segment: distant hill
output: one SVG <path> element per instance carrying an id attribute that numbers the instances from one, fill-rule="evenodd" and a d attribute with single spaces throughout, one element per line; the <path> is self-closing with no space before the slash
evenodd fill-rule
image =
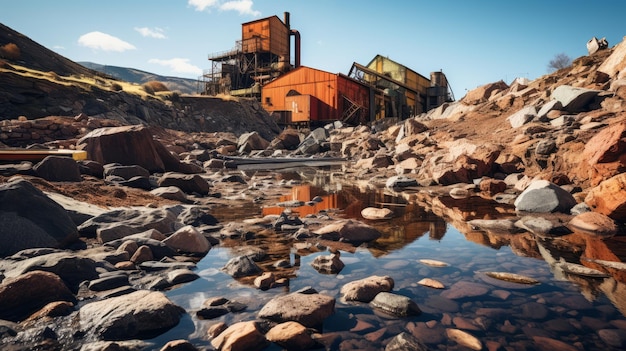
<path id="1" fill-rule="evenodd" d="M 77 62 L 81 65 L 88 68 L 127 82 L 142 84 L 149 81 L 158 81 L 163 83 L 172 91 L 176 91 L 187 94 L 195 94 L 198 89 L 198 81 L 193 79 L 179 78 L 177 77 L 163 76 L 141 70 L 116 66 L 104 65 L 91 62 Z"/>

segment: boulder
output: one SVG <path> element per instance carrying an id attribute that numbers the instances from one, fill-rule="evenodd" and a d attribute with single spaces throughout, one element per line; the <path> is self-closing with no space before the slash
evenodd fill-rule
<path id="1" fill-rule="evenodd" d="M 389 219 L 393 217 L 393 211 L 387 208 L 383 208 L 367 207 L 368 208 L 364 208 L 361 212 L 361 216 L 366 219 L 371 220 L 380 220 Z"/>
<path id="2" fill-rule="evenodd" d="M 462 102 L 468 105 L 476 105 L 488 101 L 490 97 L 499 92 L 507 89 L 510 87 L 502 81 L 498 81 L 498 82 L 486 84 L 487 85 L 480 86 L 470 91 L 463 97 Z"/>
<path id="3" fill-rule="evenodd" d="M 127 166 L 116 164 L 108 164 L 103 166 L 103 175 L 105 178 L 111 176 L 115 176 L 120 177 L 126 180 L 139 176 L 144 177 L 149 177 L 150 173 L 144 168 L 140 166 L 136 165 L 127 165 Z"/>
<path id="4" fill-rule="evenodd" d="M 594 178 L 601 180 L 611 177 L 626 170 L 626 122 L 621 122 L 606 127 L 594 135 L 585 145 L 582 155 L 582 160 L 586 160 L 586 164 L 593 170 L 590 175 L 588 170 L 583 167 L 580 170 L 582 178 L 590 178 L 597 184 Z"/>
<path id="5" fill-rule="evenodd" d="M 264 335 L 258 330 L 256 322 L 252 321 L 246 321 L 233 324 L 218 335 L 211 341 L 211 345 L 215 348 L 221 351 L 259 351 L 265 348 L 268 344 L 268 342 Z"/>
<path id="6" fill-rule="evenodd" d="M 282 323 L 278 324 L 270 329 L 265 336 L 270 341 L 275 343 L 288 350 L 306 350 L 314 347 L 316 343 L 311 337 L 306 327 L 299 323 L 292 321 Z"/>
<path id="7" fill-rule="evenodd" d="M 278 141 L 280 146 L 285 149 L 290 150 L 295 150 L 301 142 L 301 133 L 294 129 L 290 128 L 286 128 L 272 141 L 272 145 L 278 145 Z"/>
<path id="8" fill-rule="evenodd" d="M 250 133 L 245 133 L 240 136 L 237 143 L 237 148 L 240 153 L 248 153 L 254 150 L 264 150 L 271 144 L 267 140 L 263 139 L 257 132 L 248 132 Z"/>
<path id="9" fill-rule="evenodd" d="M 418 183 L 416 179 L 404 176 L 399 175 L 397 176 L 393 176 L 387 179 L 385 186 L 390 189 L 396 189 L 408 187 L 413 187 L 418 186 Z"/>
<path id="10" fill-rule="evenodd" d="M 29 182 L 23 179 L 17 179 L 0 185 L 0 243 L 0 257 L 4 257 L 25 249 L 43 247 L 63 248 L 79 239 L 76 225 L 65 209 L 47 196 Z"/>
<path id="11" fill-rule="evenodd" d="M 379 292 L 370 303 L 371 306 L 384 312 L 393 315 L 401 317 L 413 316 L 421 314 L 421 311 L 417 304 L 408 297 L 387 292 Z"/>
<path id="12" fill-rule="evenodd" d="M 589 110 L 589 105 L 598 95 L 602 91 L 596 90 L 588 89 L 566 85 L 560 85 L 551 93 L 551 98 L 560 102 L 562 106 L 562 109 L 572 113 L 577 113 Z"/>
<path id="13" fill-rule="evenodd" d="M 394 280 L 388 276 L 370 276 L 370 277 L 350 282 L 343 286 L 340 291 L 343 299 L 347 301 L 351 301 L 370 302 L 379 292 L 388 292 L 392 290 L 394 286 Z"/>
<path id="14" fill-rule="evenodd" d="M 568 228 L 575 232 L 593 235 L 601 237 L 612 237 L 618 233 L 618 228 L 615 222 L 607 216 L 603 214 L 595 212 L 586 212 L 573 217 L 568 224 Z"/>
<path id="15" fill-rule="evenodd" d="M 83 281 L 97 279 L 99 276 L 96 270 L 98 265 L 102 266 L 102 263 L 96 263 L 93 259 L 86 257 L 58 250 L 46 249 L 33 249 L 22 251 L 10 257 L 10 260 L 0 261 L 0 271 L 4 274 L 6 278 L 16 277 L 34 271 L 44 271 L 53 273 L 60 277 L 68 288 L 72 291 L 77 291 L 80 285 Z"/>
<path id="16" fill-rule="evenodd" d="M 163 241 L 166 245 L 180 253 L 191 254 L 198 254 L 205 255 L 211 249 L 211 245 L 204 235 L 190 225 L 186 225 L 176 231 Z"/>
<path id="17" fill-rule="evenodd" d="M 33 169 L 38 177 L 51 181 L 64 182 L 64 181 L 71 182 L 78 182 L 82 180 L 79 166 L 74 159 L 69 157 L 55 156 L 48 156 L 41 161 L 33 166 Z"/>
<path id="18" fill-rule="evenodd" d="M 247 276 L 256 275 L 262 272 L 261 268 L 248 256 L 243 255 L 243 256 L 234 257 L 230 259 L 222 269 L 224 271 L 228 274 L 235 278 Z"/>
<path id="19" fill-rule="evenodd" d="M 622 173 L 602 182 L 597 186 L 590 190 L 584 200 L 587 205 L 594 211 L 607 216 L 614 220 L 624 223 L 626 220 L 626 173 Z"/>
<path id="20" fill-rule="evenodd" d="M 317 293 L 309 294 L 296 292 L 274 298 L 267 303 L 258 313 L 258 317 L 268 319 L 280 323 L 290 321 L 295 321 L 307 327 L 315 328 L 321 326 L 323 321 L 328 317 L 334 313 L 335 300 L 333 297 Z"/>
<path id="21" fill-rule="evenodd" d="M 118 163 L 122 165 L 138 165 L 146 169 L 151 172 L 161 172 L 165 171 L 165 166 L 155 146 L 158 142 L 154 140 L 151 132 L 147 127 L 139 125 L 130 125 L 132 126 L 111 127 L 96 129 L 81 138 L 77 141 L 77 148 L 86 151 L 89 158 L 102 164 L 114 163 Z"/>
<path id="22" fill-rule="evenodd" d="M 617 79 L 623 78 L 626 74 L 626 41 L 622 40 L 619 44 L 614 47 L 612 52 L 610 56 L 598 67 L 598 70 L 607 74 L 612 78 Z"/>
<path id="23" fill-rule="evenodd" d="M 568 192 L 559 186 L 546 180 L 534 180 L 518 197 L 514 203 L 517 211 L 536 212 L 556 212 L 569 213 L 570 209 L 577 203 L 573 196 Z"/>
<path id="24" fill-rule="evenodd" d="M 8 320 L 16 322 L 23 320 L 50 302 L 61 301 L 75 301 L 74 296 L 59 276 L 53 273 L 41 271 L 32 271 L 19 276 L 5 279 L 0 286 L 0 319 Z"/>
<path id="25" fill-rule="evenodd" d="M 208 195 L 210 186 L 207 180 L 198 174 L 187 174 L 175 172 L 167 172 L 160 177 L 157 183 L 159 187 L 166 187 L 175 186 L 185 193 L 190 194 L 196 193 L 202 195 Z"/>
<path id="26" fill-rule="evenodd" d="M 183 203 L 188 201 L 187 196 L 182 190 L 175 186 L 170 186 L 166 187 L 159 187 L 150 191 L 151 194 L 162 198 L 176 201 L 183 202 Z"/>
<path id="27" fill-rule="evenodd" d="M 531 121 L 537 117 L 537 111 L 535 106 L 527 106 L 507 117 L 507 119 L 511 125 L 512 128 L 518 128 Z"/>
<path id="28" fill-rule="evenodd" d="M 82 223 L 78 228 L 82 236 L 91 237 L 97 237 L 100 242 L 104 243 L 149 230 L 154 229 L 162 233 L 169 233 L 173 232 L 176 220 L 176 216 L 173 212 L 164 208 L 154 209 L 148 208 L 142 209 L 136 208 L 134 209 L 122 209 L 106 212 L 90 219 Z"/>
<path id="29" fill-rule="evenodd" d="M 401 333 L 392 338 L 386 346 L 384 351 L 427 351 L 431 349 L 423 343 L 416 337 L 409 333 L 405 332 L 401 332 Z"/>
<path id="30" fill-rule="evenodd" d="M 137 338 L 151 338 L 177 325 L 185 310 L 171 302 L 163 293 L 145 290 L 141 290 L 121 296 L 84 304 L 79 311 L 80 329 L 86 333 L 92 333 L 97 337 L 104 340 L 127 340 Z"/>
<path id="31" fill-rule="evenodd" d="M 325 255 L 317 256 L 311 264 L 314 269 L 321 273 L 330 274 L 336 274 L 340 272 L 346 265 L 341 261 L 339 254 L 332 254 L 330 255 Z"/>
<path id="32" fill-rule="evenodd" d="M 344 240 L 355 244 L 358 243 L 373 241 L 379 238 L 381 234 L 377 229 L 359 221 L 349 219 L 344 220 L 339 220 L 325 226 L 316 230 L 315 233 L 325 239 L 334 240 Z"/>

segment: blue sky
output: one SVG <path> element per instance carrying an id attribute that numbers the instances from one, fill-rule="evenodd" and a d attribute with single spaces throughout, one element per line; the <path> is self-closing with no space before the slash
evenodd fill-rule
<path id="1" fill-rule="evenodd" d="M 573 59 L 586 55 L 586 42 L 593 37 L 606 37 L 610 47 L 620 43 L 626 34 L 624 23 L 626 0 L 531 0 L 517 1 L 441 0 L 421 1 L 318 0 L 312 1 L 284 0 L 118 0 L 97 1 L 77 0 L 48 1 L 43 0 L 22 0 L 5 3 L 0 14 L 0 22 L 72 60 L 135 68 L 163 75 L 195 79 L 210 67 L 209 54 L 231 49 L 241 37 L 241 23 L 275 15 L 282 19 L 285 11 L 290 12 L 291 27 L 299 31 L 302 38 L 302 64 L 330 72 L 348 74 L 353 62 L 366 64 L 379 53 L 428 77 L 431 71 L 443 70 L 457 99 L 475 87 L 500 80 L 510 83 L 517 77 L 536 78 L 548 73 L 547 65 L 556 54 L 564 53 Z"/>

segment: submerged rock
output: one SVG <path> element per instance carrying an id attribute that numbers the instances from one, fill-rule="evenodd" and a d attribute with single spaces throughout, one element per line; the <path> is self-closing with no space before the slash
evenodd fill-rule
<path id="1" fill-rule="evenodd" d="M 397 316 L 402 317 L 421 314 L 421 311 L 417 304 L 408 297 L 387 292 L 379 292 L 376 296 L 369 304 L 373 307 L 379 309 L 384 312 Z"/>
<path id="2" fill-rule="evenodd" d="M 394 337 L 387 345 L 385 348 L 385 351 L 427 351 L 431 349 L 423 343 L 417 338 L 411 334 L 406 332 L 402 332 Z"/>
<path id="3" fill-rule="evenodd" d="M 359 243 L 372 241 L 378 239 L 382 234 L 376 229 L 364 223 L 350 219 L 345 220 L 340 220 L 325 226 L 315 231 L 315 234 L 320 235 L 323 239 L 338 240 L 342 240 L 354 243 Z"/>
<path id="4" fill-rule="evenodd" d="M 331 254 L 333 255 L 317 256 L 311 264 L 318 272 L 328 274 L 336 274 L 340 272 L 346 265 L 340 260 L 340 256 L 337 254 Z"/>

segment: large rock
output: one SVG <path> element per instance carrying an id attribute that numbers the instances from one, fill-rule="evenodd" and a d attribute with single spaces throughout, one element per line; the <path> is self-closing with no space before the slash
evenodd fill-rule
<path id="1" fill-rule="evenodd" d="M 244 255 L 242 256 L 234 257 L 229 260 L 222 269 L 224 271 L 228 274 L 235 278 L 247 276 L 256 275 L 262 272 L 261 268 L 248 256 Z"/>
<path id="2" fill-rule="evenodd" d="M 124 165 L 112 164 L 108 164 L 103 166 L 103 175 L 105 178 L 111 176 L 116 176 L 128 180 L 134 177 L 149 177 L 150 175 L 149 171 L 142 167 L 137 165 Z"/>
<path id="3" fill-rule="evenodd" d="M 562 85 L 555 88 L 550 97 L 558 101 L 563 105 L 562 110 L 563 109 L 571 113 L 576 113 L 588 110 L 588 106 L 601 91 L 597 90 L 588 89 L 566 85 Z"/>
<path id="4" fill-rule="evenodd" d="M 462 102 L 468 105 L 474 105 L 488 101 L 490 97 L 499 92 L 507 89 L 510 87 L 502 81 L 498 81 L 498 82 L 486 84 L 487 85 L 480 86 L 468 92 L 462 100 Z"/>
<path id="5" fill-rule="evenodd" d="M 595 212 L 586 212 L 573 217 L 568 224 L 568 228 L 575 232 L 580 232 L 585 234 L 596 235 L 602 237 L 611 237 L 617 234 L 618 229 L 617 226 L 613 220 L 605 215 Z"/>
<path id="6" fill-rule="evenodd" d="M 256 132 L 248 132 L 250 133 L 245 133 L 240 136 L 238 140 L 237 146 L 239 153 L 248 153 L 254 150 L 265 150 L 271 143 L 264 139 Z"/>
<path id="7" fill-rule="evenodd" d="M 141 290 L 132 293 L 86 304 L 79 309 L 80 329 L 87 333 L 93 333 L 99 338 L 106 340 L 126 340 L 138 338 L 151 338 L 177 325 L 185 310 L 171 302 L 163 293 Z"/>
<path id="8" fill-rule="evenodd" d="M 210 186 L 207 180 L 198 174 L 187 174 L 175 172 L 167 172 L 160 177 L 158 181 L 158 187 L 168 187 L 173 186 L 177 187 L 187 194 L 191 194 L 195 193 L 205 195 L 209 193 Z"/>
<path id="9" fill-rule="evenodd" d="M 317 344 L 311 337 L 306 327 L 297 322 L 289 321 L 276 325 L 270 329 L 265 336 L 268 340 L 275 343 L 288 350 L 306 350 L 312 348 Z"/>
<path id="10" fill-rule="evenodd" d="M 135 208 L 137 209 L 122 209 L 110 211 L 97 216 L 90 219 L 81 224 L 78 228 L 82 236 L 91 237 L 97 237 L 100 242 L 104 243 L 149 230 L 154 229 L 162 233 L 173 233 L 176 220 L 176 215 L 171 211 L 164 208 L 154 209 L 149 208 L 143 209 Z"/>
<path id="11" fill-rule="evenodd" d="M 59 276 L 53 273 L 41 271 L 34 271 L 12 278 L 8 278 L 4 280 L 0 286 L 0 319 L 8 320 L 17 322 L 25 319 L 30 315 L 51 302 L 60 301 L 68 301 L 73 302 L 75 299 L 72 293 L 64 283 Z"/>
<path id="12" fill-rule="evenodd" d="M 359 221 L 348 219 L 345 220 L 339 220 L 335 222 L 318 229 L 315 233 L 325 239 L 334 240 L 342 240 L 354 243 L 359 243 L 372 241 L 377 239 L 382 235 L 377 229 Z"/>
<path id="13" fill-rule="evenodd" d="M 206 254 L 211 249 L 211 245 L 204 235 L 197 230 L 192 225 L 188 225 L 181 228 L 176 231 L 163 241 L 166 245 L 175 250 L 182 253 L 193 254 Z"/>
<path id="14" fill-rule="evenodd" d="M 370 277 L 350 282 L 346 284 L 342 287 L 340 292 L 344 300 L 350 301 L 370 302 L 379 292 L 388 292 L 392 290 L 394 286 L 394 280 L 388 276 L 372 276 Z"/>
<path id="15" fill-rule="evenodd" d="M 117 163 L 124 165 L 138 165 L 146 169 L 151 172 L 161 172 L 165 171 L 165 166 L 155 146 L 156 142 L 153 138 L 152 134 L 149 129 L 144 126 L 138 125 L 102 128 L 94 130 L 77 141 L 78 148 L 86 151 L 89 158 L 102 164 Z"/>
<path id="16" fill-rule="evenodd" d="M 265 348 L 268 344 L 268 342 L 264 335 L 258 330 L 256 322 L 252 321 L 247 321 L 245 322 L 239 322 L 230 326 L 211 341 L 211 345 L 215 348 L 221 351 L 259 351 Z"/>
<path id="17" fill-rule="evenodd" d="M 69 157 L 55 156 L 48 156 L 41 161 L 33 166 L 33 169 L 37 175 L 37 176 L 45 179 L 49 181 L 68 182 L 78 182 L 82 180 L 79 166 L 74 159 Z"/>
<path id="18" fill-rule="evenodd" d="M 421 311 L 417 304 L 408 297 L 387 292 L 379 292 L 370 303 L 370 305 L 386 313 L 401 317 L 404 317 L 421 314 Z"/>
<path id="19" fill-rule="evenodd" d="M 622 173 L 604 181 L 590 190 L 585 198 L 585 203 L 596 212 L 600 213 L 620 222 L 626 222 L 626 173 Z"/>
<path id="20" fill-rule="evenodd" d="M 33 249 L 22 251 L 10 257 L 10 260 L 0 261 L 0 271 L 4 274 L 6 278 L 16 277 L 34 271 L 44 271 L 54 273 L 62 279 L 67 287 L 73 291 L 77 291 L 79 286 L 83 281 L 96 279 L 99 275 L 96 269 L 98 265 L 93 259 L 63 251 L 50 249 Z"/>
<path id="21" fill-rule="evenodd" d="M 616 78 L 620 79 L 626 77 L 626 42 L 624 40 L 614 47 L 612 52 L 610 56 L 598 67 L 598 71 L 604 72 L 613 78 Z"/>
<path id="22" fill-rule="evenodd" d="M 527 106 L 507 117 L 507 118 L 512 128 L 518 128 L 531 121 L 537 116 L 537 111 L 535 106 Z"/>
<path id="23" fill-rule="evenodd" d="M 591 178 L 592 182 L 597 184 L 597 182 L 623 172 L 626 170 L 626 122 L 616 123 L 601 130 L 587 142 L 582 154 L 582 158 L 592 170 L 591 172 L 585 167 L 581 167 L 580 171 L 583 178 Z"/>
<path id="24" fill-rule="evenodd" d="M 346 265 L 341 261 L 339 254 L 332 254 L 330 255 L 325 255 L 317 256 L 311 264 L 314 269 L 321 273 L 328 274 L 336 274 L 340 272 Z"/>
<path id="25" fill-rule="evenodd" d="M 570 209 L 578 203 L 571 194 L 559 186 L 546 180 L 535 180 L 518 196 L 514 203 L 517 211 L 536 212 L 546 213 L 547 212 L 556 212 L 569 213 Z"/>
<path id="26" fill-rule="evenodd" d="M 269 301 L 258 313 L 258 317 L 268 319 L 280 323 L 290 321 L 295 321 L 307 327 L 315 328 L 321 326 L 323 321 L 328 317 L 334 313 L 335 299 L 329 296 L 321 294 L 307 294 L 297 292 L 277 297 Z"/>
<path id="27" fill-rule="evenodd" d="M 23 179 L 18 179 L 0 185 L 0 243 L 0 257 L 10 255 L 22 250 L 31 248 L 46 247 L 62 248 L 78 240 L 78 231 L 76 225 L 64 208 L 43 193 L 29 182 Z"/>

